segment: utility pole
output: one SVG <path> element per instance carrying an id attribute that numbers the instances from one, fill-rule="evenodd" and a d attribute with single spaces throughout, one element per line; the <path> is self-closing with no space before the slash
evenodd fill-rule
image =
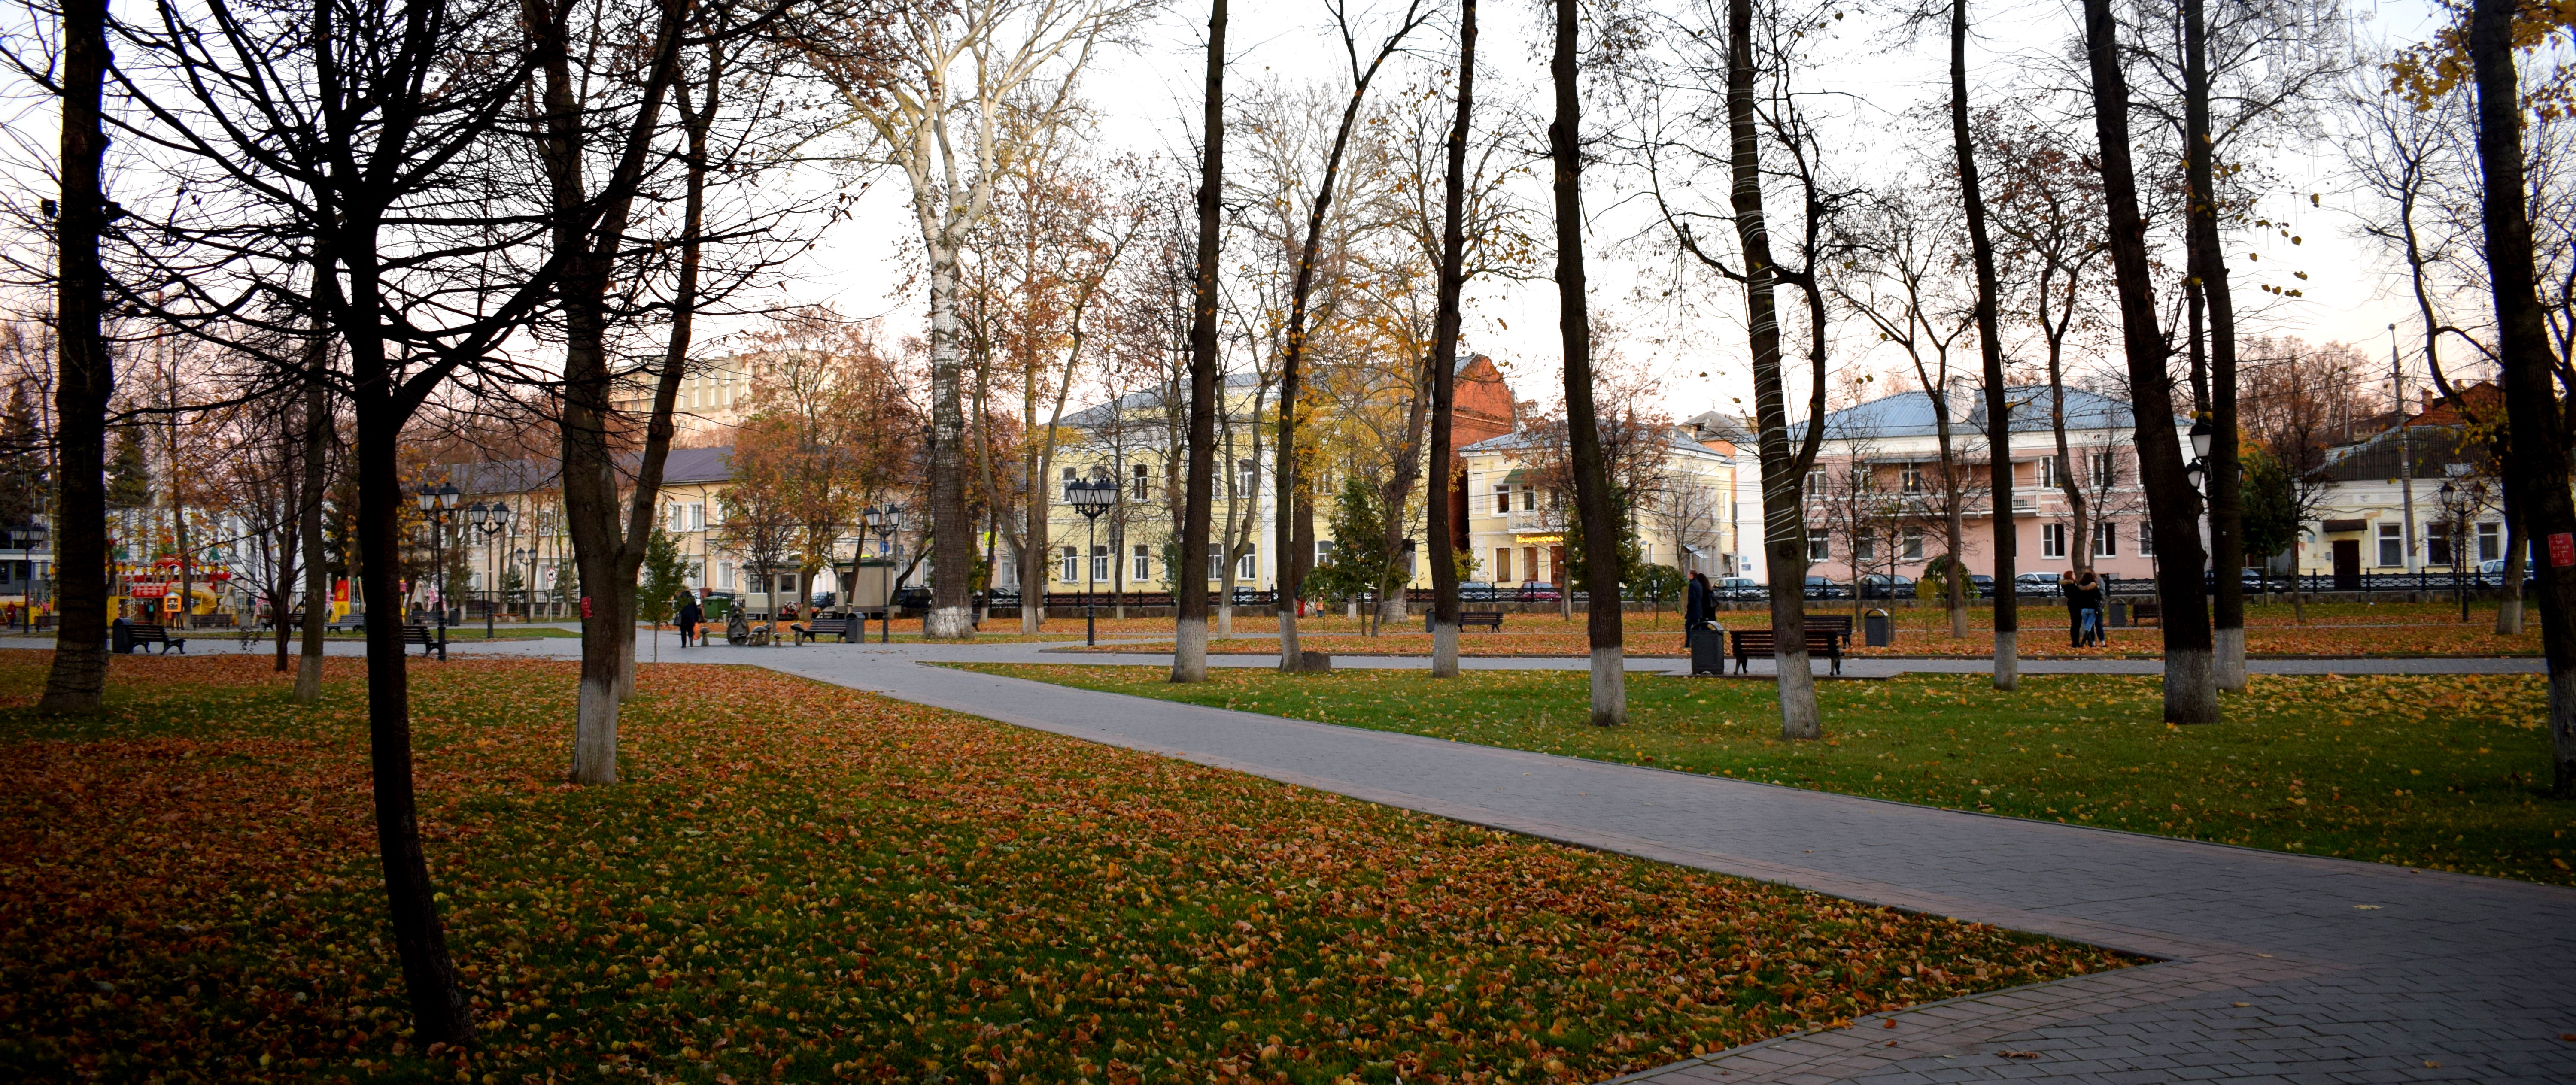
<path id="1" fill-rule="evenodd" d="M 2407 425 L 2405 388 L 2399 350 L 2395 334 L 2395 327 L 2392 323 L 2387 326 L 2391 336 L 2392 389 L 2395 401 L 2400 454 L 2400 476 L 2403 528 L 2404 566 L 2410 575 L 2420 572 L 2417 562 L 2416 523 L 2412 484 L 2411 434 Z"/>

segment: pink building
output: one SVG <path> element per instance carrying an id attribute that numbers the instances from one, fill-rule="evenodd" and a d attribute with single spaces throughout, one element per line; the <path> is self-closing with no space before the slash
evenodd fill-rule
<path id="1" fill-rule="evenodd" d="M 1921 578 L 1928 563 L 1943 554 L 1949 506 L 1937 422 L 1946 412 L 1959 480 L 1964 527 L 1961 560 L 1972 574 L 1992 574 L 1992 501 L 1983 391 L 1955 380 L 1941 396 L 1909 390 L 1826 414 L 1818 461 L 1806 480 L 1811 574 L 1844 583 L 1871 574 Z M 2154 542 L 2138 474 L 2129 404 L 2072 387 L 2064 392 L 2065 454 L 2060 456 L 2051 419 L 2057 403 L 2049 387 L 2014 387 L 2010 448 L 2018 573 L 2055 575 L 2085 566 L 2120 580 L 2152 578 L 2155 567 Z M 2088 508 L 2080 538 L 2073 504 L 2079 497 Z M 2189 429 L 2188 420 L 2172 419 L 2178 436 Z M 1793 428 L 1792 440 L 1803 438 L 1804 424 Z"/>

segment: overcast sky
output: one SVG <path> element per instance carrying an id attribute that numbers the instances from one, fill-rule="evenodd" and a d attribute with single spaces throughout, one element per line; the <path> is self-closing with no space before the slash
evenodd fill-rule
<path id="1" fill-rule="evenodd" d="M 2233 276 L 2240 298 L 2270 302 L 2253 288 L 2274 280 L 2304 289 L 2305 298 L 2270 304 L 2248 330 L 2356 343 L 2384 356 L 2388 323 L 2408 319 L 2379 256 L 2357 241 L 2336 147 L 2287 147 L 2266 164 L 2280 182 L 2257 213 L 2288 222 L 2305 244 L 2247 234 L 2230 240 Z M 1618 201 L 1613 178 L 1598 178 L 1590 193 L 1595 302 L 1632 334 L 1620 349 L 1663 376 L 1663 405 L 1677 416 L 1749 402 L 1749 390 L 1736 292 L 1706 299 L 1692 320 L 1679 322 L 1672 307 L 1646 305 L 1629 296 L 1647 258 L 1626 242 L 1646 226 L 1638 210 Z M 1103 119 L 1102 142 L 1108 149 L 1190 155 L 1181 135 L 1196 126 L 1207 5 L 1187 2 L 1166 10 L 1137 47 L 1105 56 L 1084 82 Z M 1833 58 L 1800 78 L 1812 88 L 1846 93 L 1851 103 L 1832 153 L 1843 168 L 1865 177 L 1903 139 L 1888 130 L 1908 108 L 1942 93 L 1941 41 L 1892 50 L 1856 17 L 1843 24 L 1855 30 L 1818 51 Z M 864 198 L 863 210 L 824 239 L 795 292 L 800 300 L 829 301 L 848 314 L 883 314 L 894 330 L 917 330 L 926 311 L 917 291 L 902 291 L 898 251 L 920 244 L 903 206 L 900 179 L 887 177 Z M 1559 372 L 1554 285 L 1541 281 L 1476 287 L 1466 329 L 1470 348 L 1504 360 L 1522 398 L 1549 399 Z M 1265 77 L 1338 83 L 1344 65 L 1322 4 L 1293 1 L 1234 5 L 1230 87 Z M 2078 27 L 2074 4 L 2027 0 L 1978 12 L 1984 37 L 1970 63 L 1981 78 L 1970 94 L 2010 95 L 2014 69 L 2031 55 L 2060 49 Z M 1481 93 L 1535 93 L 1545 72 L 1532 38 L 1545 27 L 1531 3 L 1482 4 Z M 2357 7 L 2364 40 L 2413 42 L 2434 25 L 2438 9 L 2420 0 Z M 1445 54 L 1454 48 L 1446 25 L 1418 38 L 1424 51 Z M 1896 358 L 1854 354 L 1845 363 L 1884 367 Z M 2308 194 L 2322 193 L 2322 208 L 2309 205 Z"/>

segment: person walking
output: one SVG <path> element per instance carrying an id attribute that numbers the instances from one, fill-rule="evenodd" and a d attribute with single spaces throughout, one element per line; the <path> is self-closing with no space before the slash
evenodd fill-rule
<path id="1" fill-rule="evenodd" d="M 1690 575 L 1686 587 L 1684 622 L 1687 646 L 1691 637 L 1716 629 L 1716 595 L 1704 572 L 1694 570 Z"/>
<path id="2" fill-rule="evenodd" d="M 2103 616 L 2104 592 L 2102 583 L 2093 570 L 2088 567 L 2079 571 L 2069 592 L 2069 606 L 2074 611 L 2078 646 L 2091 646 L 2105 643 L 2103 632 Z"/>
<path id="3" fill-rule="evenodd" d="M 680 594 L 680 605 L 678 609 L 676 623 L 681 635 L 683 648 L 689 647 L 703 618 L 703 612 L 694 592 L 683 588 Z"/>

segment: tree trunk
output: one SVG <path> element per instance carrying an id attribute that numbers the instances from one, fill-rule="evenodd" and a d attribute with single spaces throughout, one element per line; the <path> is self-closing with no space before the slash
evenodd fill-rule
<path id="1" fill-rule="evenodd" d="M 2118 53 L 2117 26 L 2108 0 L 2084 0 L 2087 50 L 2112 253 L 2135 422 L 2135 442 L 2159 554 L 2157 579 L 2163 612 L 2164 720 L 2171 724 L 2219 722 L 2207 608 L 2201 579 L 2204 560 L 2197 533 L 2197 498 L 2184 477 L 2164 341 L 2158 329 L 2145 238 L 2146 223 L 2139 210 L 2130 142 L 2128 89 Z"/>
<path id="2" fill-rule="evenodd" d="M 2188 199 L 2187 228 L 2190 267 L 2204 298 L 2209 318 L 2209 397 L 2206 402 L 2214 435 L 2207 470 L 2211 567 L 2215 580 L 2212 620 L 2214 682 L 2219 689 L 2240 693 L 2245 689 L 2242 507 L 2236 386 L 2238 371 L 2232 296 L 2217 223 L 2203 0 L 2182 0 L 2185 41 L 2185 150 Z"/>
<path id="3" fill-rule="evenodd" d="M 97 243 L 107 222 L 101 175 L 106 139 L 101 130 L 101 97 L 108 60 L 105 0 L 66 0 L 61 9 L 62 59 L 60 156 L 61 200 L 58 215 L 56 426 L 59 504 L 53 527 L 57 589 L 57 640 L 39 711 L 51 714 L 88 712 L 100 706 L 109 664 L 107 641 L 110 603 L 105 468 L 105 417 L 114 389 L 114 369 L 101 335 L 102 297 L 106 286 Z"/>
<path id="4" fill-rule="evenodd" d="M 312 704 L 318 701 L 323 671 L 325 632 L 329 616 L 329 576 L 322 559 L 324 553 L 322 508 L 327 477 L 326 462 L 334 419 L 322 377 L 329 355 L 327 333 L 316 327 L 317 344 L 310 355 L 305 390 L 305 430 L 303 434 L 303 503 L 298 511 L 301 541 L 306 557 L 301 649 L 294 692 L 296 703 Z"/>
<path id="5" fill-rule="evenodd" d="M 1472 115 L 1477 33 L 1477 0 L 1461 0 L 1459 19 L 1459 57 L 1456 115 L 1446 144 L 1442 242 L 1431 378 L 1430 465 L 1435 484 L 1427 499 L 1427 543 L 1434 592 L 1432 678 L 1457 678 L 1460 672 L 1458 653 L 1460 602 L 1452 533 L 1450 494 L 1454 470 L 1454 388 L 1461 320 L 1464 258 L 1465 159 Z"/>
<path id="6" fill-rule="evenodd" d="M 1585 535 L 1583 580 L 1588 593 L 1587 616 L 1590 650 L 1591 723 L 1597 726 L 1621 726 L 1629 719 L 1625 694 L 1619 533 L 1594 404 L 1580 183 L 1580 101 L 1577 0 L 1556 0 L 1552 73 L 1556 117 L 1549 130 L 1553 175 L 1557 279 L 1567 423 L 1577 510 Z M 1570 584 L 1560 591 L 1570 601 Z"/>
<path id="7" fill-rule="evenodd" d="M 1755 117 L 1752 0 L 1728 0 L 1730 172 L 1734 224 L 1742 250 L 1763 489 L 1766 563 L 1784 741 L 1822 738 L 1815 685 L 1805 641 L 1804 582 L 1807 571 L 1807 541 L 1800 465 L 1789 450 L 1775 290 L 1779 270 L 1772 256 L 1761 197 L 1759 141 Z M 1817 437 L 1811 424 L 1810 446 Z"/>
<path id="8" fill-rule="evenodd" d="M 2496 634 L 2505 636 L 2520 635 L 2523 630 L 2522 584 L 2525 576 L 2528 545 L 2519 520 L 2508 511 L 2506 517 L 2506 549 L 2499 593 L 2499 603 L 2495 628 Z"/>
<path id="9" fill-rule="evenodd" d="M 973 534 L 966 504 L 964 425 L 956 295 L 958 290 L 957 245 L 944 237 L 929 247 L 929 275 L 931 322 L 931 454 L 929 488 L 932 540 L 932 603 L 924 619 L 923 638 L 962 639 L 974 636 L 970 603 L 970 580 L 973 564 Z"/>
<path id="10" fill-rule="evenodd" d="M 1224 117 L 1224 50 L 1228 0 L 1212 0 L 1205 78 L 1202 173 L 1196 198 L 1198 215 L 1189 364 L 1190 394 L 1181 558 L 1192 565 L 1205 559 L 1211 532 L 1218 352 L 1217 285 L 1222 204 Z M 1171 677 L 1174 683 L 1205 682 L 1208 608 L 1205 579 L 1194 567 L 1178 570 L 1173 580 L 1176 615 L 1175 655 Z M 1294 446 L 1283 440 L 1280 454 L 1288 456 Z M 1283 637 L 1283 653 L 1294 649 Z M 1293 632 L 1293 621 L 1282 628 Z M 1283 575 L 1291 567 L 1282 561 Z"/>
<path id="11" fill-rule="evenodd" d="M 1992 526 L 1992 577 L 1995 583 L 1994 615 L 1993 688 L 2010 691 L 2017 688 L 2017 529 L 2012 500 L 2014 484 L 2011 455 L 2010 400 L 2000 341 L 1998 306 L 1999 283 L 1970 123 L 1966 69 L 1967 0 L 1953 0 L 1950 67 L 1952 135 L 1976 282 L 1975 318 L 1978 332 L 1986 408 Z M 1954 636 L 1965 634 L 1954 622 Z"/>
<path id="12" fill-rule="evenodd" d="M 2468 40 L 2477 88 L 2477 147 L 2484 181 L 2481 213 L 2509 425 L 2514 446 L 2543 453 L 2509 457 L 2504 471 L 2507 508 L 2528 533 L 2545 541 L 2552 558 L 2537 569 L 2543 652 L 2549 671 L 2548 727 L 2552 739 L 2553 797 L 2576 797 L 2576 566 L 2557 560 L 2576 540 L 2576 501 L 2570 495 L 2569 433 L 2551 370 L 2552 358 L 2545 317 L 2537 296 L 2532 232 L 2528 216 L 2519 82 L 2512 47 L 2515 0 L 2475 0 Z"/>

